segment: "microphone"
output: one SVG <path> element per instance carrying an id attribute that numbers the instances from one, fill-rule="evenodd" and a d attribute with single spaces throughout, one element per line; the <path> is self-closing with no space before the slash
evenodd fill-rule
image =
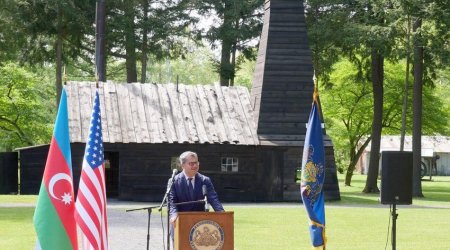
<path id="1" fill-rule="evenodd" d="M 167 186 L 166 193 L 169 193 L 173 183 L 173 179 L 175 175 L 176 175 L 178 171 L 177 169 L 173 169 L 172 176 L 169 178 Z"/>
<path id="2" fill-rule="evenodd" d="M 172 175 L 171 178 L 172 180 L 174 177 L 178 172 L 178 170 L 177 169 L 173 169 Z"/>
<path id="3" fill-rule="evenodd" d="M 207 198 L 207 189 L 206 185 L 202 185 L 202 193 L 204 197 L 205 207 L 205 211 L 208 212 L 209 212 L 209 204 Z"/>
<path id="4" fill-rule="evenodd" d="M 164 204 L 167 199 L 168 202 L 168 196 L 173 184 L 173 179 L 177 173 L 178 171 L 177 169 L 173 169 L 172 175 L 169 179 L 167 185 L 166 191 L 164 197 L 160 206 L 158 210 L 161 211 Z"/>
<path id="5" fill-rule="evenodd" d="M 169 179 L 169 181 L 167 181 L 167 187 L 166 191 L 167 195 L 169 193 L 171 188 L 172 188 L 173 178 L 173 176 L 174 178 L 176 174 L 177 176 L 178 170 L 175 168 L 176 169 L 172 170 L 172 175 Z"/>

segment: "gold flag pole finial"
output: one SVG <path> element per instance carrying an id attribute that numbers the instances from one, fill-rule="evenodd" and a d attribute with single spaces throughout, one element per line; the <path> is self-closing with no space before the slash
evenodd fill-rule
<path id="1" fill-rule="evenodd" d="M 95 75 L 96 84 L 96 88 L 99 88 L 99 77 L 97 69 Z"/>
<path id="2" fill-rule="evenodd" d="M 66 68 L 64 65 L 63 70 L 63 82 L 65 86 L 67 84 L 67 81 Z"/>
<path id="3" fill-rule="evenodd" d="M 315 71 L 314 69 L 313 78 L 314 86 L 313 99 L 314 101 L 318 101 L 318 95 L 319 97 L 318 88 L 317 78 L 316 75 Z"/>

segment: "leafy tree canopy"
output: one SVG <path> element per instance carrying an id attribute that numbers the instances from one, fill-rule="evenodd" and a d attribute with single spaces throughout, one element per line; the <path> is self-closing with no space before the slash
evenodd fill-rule
<path id="1" fill-rule="evenodd" d="M 341 169 L 353 168 L 359 148 L 368 138 L 371 128 L 372 108 L 372 87 L 368 78 L 361 74 L 355 65 L 346 60 L 341 60 L 335 67 L 330 79 L 331 84 L 326 87 L 322 87 L 320 94 L 327 132 L 333 140 L 336 152 L 337 163 Z M 383 135 L 396 135 L 400 134 L 404 76 L 404 66 L 399 63 L 387 63 L 385 67 L 385 83 L 383 107 Z M 430 86 L 424 88 L 423 107 L 423 129 L 424 135 L 448 134 L 448 124 L 450 120 L 450 116 L 444 96 Z M 408 89 L 407 134 L 412 134 L 412 87 Z"/>
<path id="2" fill-rule="evenodd" d="M 51 127 L 54 110 L 48 100 L 54 100 L 53 91 L 50 85 L 44 82 L 36 75 L 14 63 L 7 63 L 0 67 L 0 148 L 6 150 L 11 150 L 16 147 L 33 145 L 37 144 L 48 143 L 51 137 Z"/>

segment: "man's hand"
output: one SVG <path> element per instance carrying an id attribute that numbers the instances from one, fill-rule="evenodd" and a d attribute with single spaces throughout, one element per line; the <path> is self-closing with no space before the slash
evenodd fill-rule
<path id="1" fill-rule="evenodd" d="M 178 217 L 178 215 L 174 215 L 174 216 L 170 218 L 170 223 L 173 227 L 174 229 L 176 226 L 176 221 Z"/>

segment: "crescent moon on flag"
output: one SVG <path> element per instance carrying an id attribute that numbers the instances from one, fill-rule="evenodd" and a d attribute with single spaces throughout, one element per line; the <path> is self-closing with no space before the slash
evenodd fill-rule
<path id="1" fill-rule="evenodd" d="M 72 186 L 72 181 L 71 177 L 67 174 L 63 173 L 57 173 L 59 174 L 55 174 L 51 179 L 49 183 L 49 192 L 51 196 L 55 199 L 60 200 L 60 199 L 55 196 L 54 191 L 54 185 L 60 180 L 67 180 Z"/>

